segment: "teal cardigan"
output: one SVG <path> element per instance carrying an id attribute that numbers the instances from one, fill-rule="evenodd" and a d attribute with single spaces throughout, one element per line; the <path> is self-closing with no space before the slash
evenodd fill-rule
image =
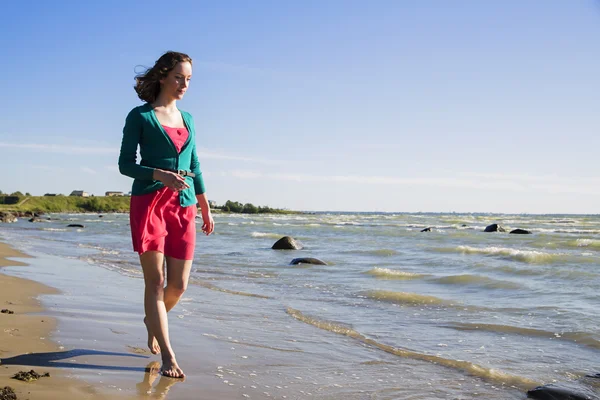
<path id="1" fill-rule="evenodd" d="M 121 174 L 134 178 L 132 189 L 132 195 L 142 195 L 161 189 L 165 185 L 161 182 L 153 179 L 154 169 L 187 170 L 196 174 L 194 178 L 188 176 L 184 177 L 190 187 L 179 192 L 180 205 L 184 207 L 195 205 L 197 201 L 195 195 L 202 194 L 206 191 L 202 177 L 196 149 L 194 124 L 192 116 L 188 112 L 181 111 L 184 123 L 189 133 L 188 137 L 179 154 L 172 141 L 159 122 L 151 105 L 147 103 L 131 110 L 126 119 L 118 164 Z M 135 163 L 138 144 L 140 148 L 141 160 L 139 164 Z"/>

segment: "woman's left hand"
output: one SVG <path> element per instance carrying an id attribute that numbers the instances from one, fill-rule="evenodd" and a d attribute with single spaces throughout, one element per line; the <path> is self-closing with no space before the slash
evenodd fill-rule
<path id="1" fill-rule="evenodd" d="M 202 230 L 206 235 L 210 235 L 214 230 L 214 221 L 211 213 L 209 209 L 205 211 L 203 209 L 202 211 L 202 215 L 203 223 Z"/>

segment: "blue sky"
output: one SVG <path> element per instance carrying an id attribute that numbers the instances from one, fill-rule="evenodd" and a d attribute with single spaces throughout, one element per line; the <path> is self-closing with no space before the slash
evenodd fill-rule
<path id="1" fill-rule="evenodd" d="M 194 114 L 199 155 L 210 199 L 221 203 L 230 200 L 298 210 L 550 213 L 598 213 L 600 178 L 597 153 L 600 146 L 600 1 L 591 0 L 508 0 L 500 1 L 388 0 L 313 0 L 300 2 L 259 0 L 252 2 L 228 1 L 107 1 L 90 3 L 78 1 L 25 1 L 5 3 L 0 34 L 2 89 L 0 139 L 0 190 L 29 192 L 35 195 L 81 189 L 99 195 L 110 190 L 130 191 L 131 179 L 120 175 L 116 166 L 124 119 L 131 108 L 141 104 L 132 88 L 134 76 L 168 50 L 187 52 L 195 61 L 191 86 L 179 107 Z"/>

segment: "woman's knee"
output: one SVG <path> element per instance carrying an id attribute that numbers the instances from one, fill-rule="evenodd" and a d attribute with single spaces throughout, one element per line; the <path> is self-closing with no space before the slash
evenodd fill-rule
<path id="1" fill-rule="evenodd" d="M 159 294 L 163 293 L 164 289 L 164 278 L 162 277 L 152 277 L 154 278 L 147 279 L 145 280 L 145 284 L 146 290 L 150 291 L 150 292 L 155 294 Z"/>
<path id="2" fill-rule="evenodd" d="M 179 297 L 181 297 L 187 289 L 187 282 L 177 281 L 179 282 L 169 282 L 168 281 L 167 286 L 171 292 L 175 294 Z"/>

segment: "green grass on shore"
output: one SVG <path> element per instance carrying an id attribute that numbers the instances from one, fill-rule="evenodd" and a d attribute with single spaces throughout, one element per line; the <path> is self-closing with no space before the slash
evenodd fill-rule
<path id="1" fill-rule="evenodd" d="M 0 212 L 21 212 L 50 213 L 81 212 L 129 212 L 130 204 L 130 197 L 126 196 L 117 196 L 111 197 L 101 196 L 89 197 L 67 196 L 23 196 L 17 204 L 0 204 Z M 299 212 L 286 210 L 257 207 L 252 206 L 253 213 L 270 213 L 295 214 Z M 228 212 L 221 210 L 220 206 L 210 210 L 214 212 Z"/>
<path id="2" fill-rule="evenodd" d="M 128 212 L 130 198 L 122 196 L 108 197 L 103 196 L 91 197 L 63 196 L 26 196 L 18 204 L 0 204 L 0 211 L 31 212 L 38 212 L 42 213 L 46 212 Z"/>

